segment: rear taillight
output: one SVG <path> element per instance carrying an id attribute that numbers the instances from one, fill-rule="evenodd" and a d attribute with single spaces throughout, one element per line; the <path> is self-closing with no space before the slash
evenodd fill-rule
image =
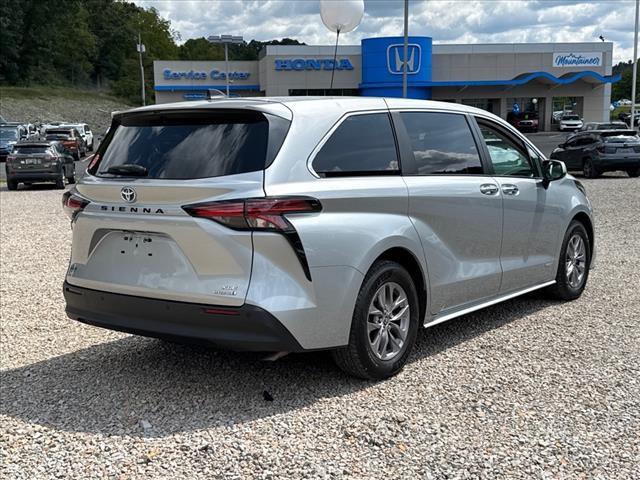
<path id="1" fill-rule="evenodd" d="M 322 208 L 320 202 L 316 199 L 305 197 L 274 197 L 270 198 L 225 201 L 197 204 L 184 206 L 183 209 L 192 216 L 202 218 L 208 218 L 231 228 L 247 230 L 272 230 L 285 232 L 291 230 L 296 230 L 284 216 L 290 214 L 319 212 Z"/>
<path id="2" fill-rule="evenodd" d="M 16 160 L 16 157 L 14 155 L 10 155 L 6 157 L 6 163 L 11 163 Z"/>
<path id="3" fill-rule="evenodd" d="M 85 199 L 68 191 L 63 194 L 62 201 L 63 209 L 72 221 L 77 214 L 85 208 L 90 202 Z"/>
<path id="4" fill-rule="evenodd" d="M 312 213 L 320 212 L 322 208 L 321 203 L 316 199 L 308 197 L 269 197 L 263 198 L 212 202 L 183 206 L 184 210 L 191 216 L 209 219 L 233 229 L 259 231 L 271 231 L 283 234 L 294 250 L 308 279 L 311 280 L 309 268 L 301 240 L 297 232 L 286 216 L 291 214 Z"/>
<path id="5" fill-rule="evenodd" d="M 90 170 L 98 163 L 100 159 L 100 155 L 98 154 L 94 154 L 90 160 L 88 165 L 87 170 Z"/>

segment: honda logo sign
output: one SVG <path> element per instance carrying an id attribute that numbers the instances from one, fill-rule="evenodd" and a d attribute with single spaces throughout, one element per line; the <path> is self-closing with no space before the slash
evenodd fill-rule
<path id="1" fill-rule="evenodd" d="M 402 74 L 405 62 L 407 69 L 407 74 L 415 74 L 420 71 L 421 63 L 421 47 L 417 44 L 407 44 L 407 58 L 404 60 L 404 44 L 393 44 L 388 46 L 387 51 L 387 63 L 388 71 L 392 74 Z"/>

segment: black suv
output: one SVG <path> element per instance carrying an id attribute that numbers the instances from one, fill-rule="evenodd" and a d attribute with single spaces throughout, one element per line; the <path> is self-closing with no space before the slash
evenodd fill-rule
<path id="1" fill-rule="evenodd" d="M 60 142 L 36 141 L 19 142 L 14 146 L 13 150 L 6 160 L 6 166 L 7 186 L 8 190 L 16 190 L 19 183 L 31 184 L 38 182 L 54 182 L 57 188 L 64 188 L 65 181 L 71 184 L 75 183 L 75 170 L 74 157 Z"/>
<path id="2" fill-rule="evenodd" d="M 635 130 L 604 130 L 600 131 L 592 130 L 571 135 L 565 143 L 560 144 L 551 154 L 550 158 L 560 160 L 565 163 L 568 170 L 582 170 L 586 178 L 595 178 L 606 171 L 626 171 L 630 177 L 638 177 L 640 173 L 640 138 Z"/>

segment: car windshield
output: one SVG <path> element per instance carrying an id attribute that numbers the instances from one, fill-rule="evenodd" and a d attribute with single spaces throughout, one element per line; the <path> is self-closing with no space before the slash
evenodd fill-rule
<path id="1" fill-rule="evenodd" d="M 628 129 L 628 128 L 626 124 L 616 123 L 604 123 L 602 124 L 597 124 L 597 129 L 606 130 L 624 130 Z"/>
<path id="2" fill-rule="evenodd" d="M 564 117 L 563 115 L 563 120 L 580 120 L 580 117 L 577 115 L 565 115 Z"/>
<path id="3" fill-rule="evenodd" d="M 167 179 L 192 179 L 244 173 L 264 169 L 272 153 L 274 142 L 279 146 L 284 139 L 282 132 L 282 122 L 286 123 L 285 132 L 289 123 L 281 118 L 249 111 L 227 111 L 223 113 L 194 114 L 180 113 L 157 115 L 141 115 L 124 117 L 105 142 L 106 148 L 100 150 L 101 161 L 90 173 L 99 175 L 122 174 L 114 171 L 119 168 L 124 172 L 132 172 L 135 166 L 148 178 Z"/>
<path id="4" fill-rule="evenodd" d="M 5 140 L 14 140 L 18 138 L 18 134 L 17 129 L 16 127 L 1 127 L 0 130 L 0 139 Z"/>

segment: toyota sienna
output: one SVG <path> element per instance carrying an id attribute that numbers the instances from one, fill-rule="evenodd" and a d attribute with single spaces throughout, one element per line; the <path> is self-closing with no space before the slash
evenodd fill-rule
<path id="1" fill-rule="evenodd" d="M 362 378 L 385 378 L 398 372 L 406 362 L 420 327 L 428 327 L 539 288 L 562 300 L 578 299 L 585 287 L 594 253 L 593 211 L 582 184 L 567 174 L 563 162 L 546 160 L 537 148 L 508 123 L 483 110 L 455 104 L 403 99 L 294 97 L 227 99 L 148 106 L 114 114 L 111 128 L 92 159 L 85 176 L 63 198 L 64 208 L 72 219 L 73 246 L 64 288 L 67 315 L 84 323 L 145 336 L 204 343 L 229 349 L 285 352 L 329 349 L 340 368 Z"/>

